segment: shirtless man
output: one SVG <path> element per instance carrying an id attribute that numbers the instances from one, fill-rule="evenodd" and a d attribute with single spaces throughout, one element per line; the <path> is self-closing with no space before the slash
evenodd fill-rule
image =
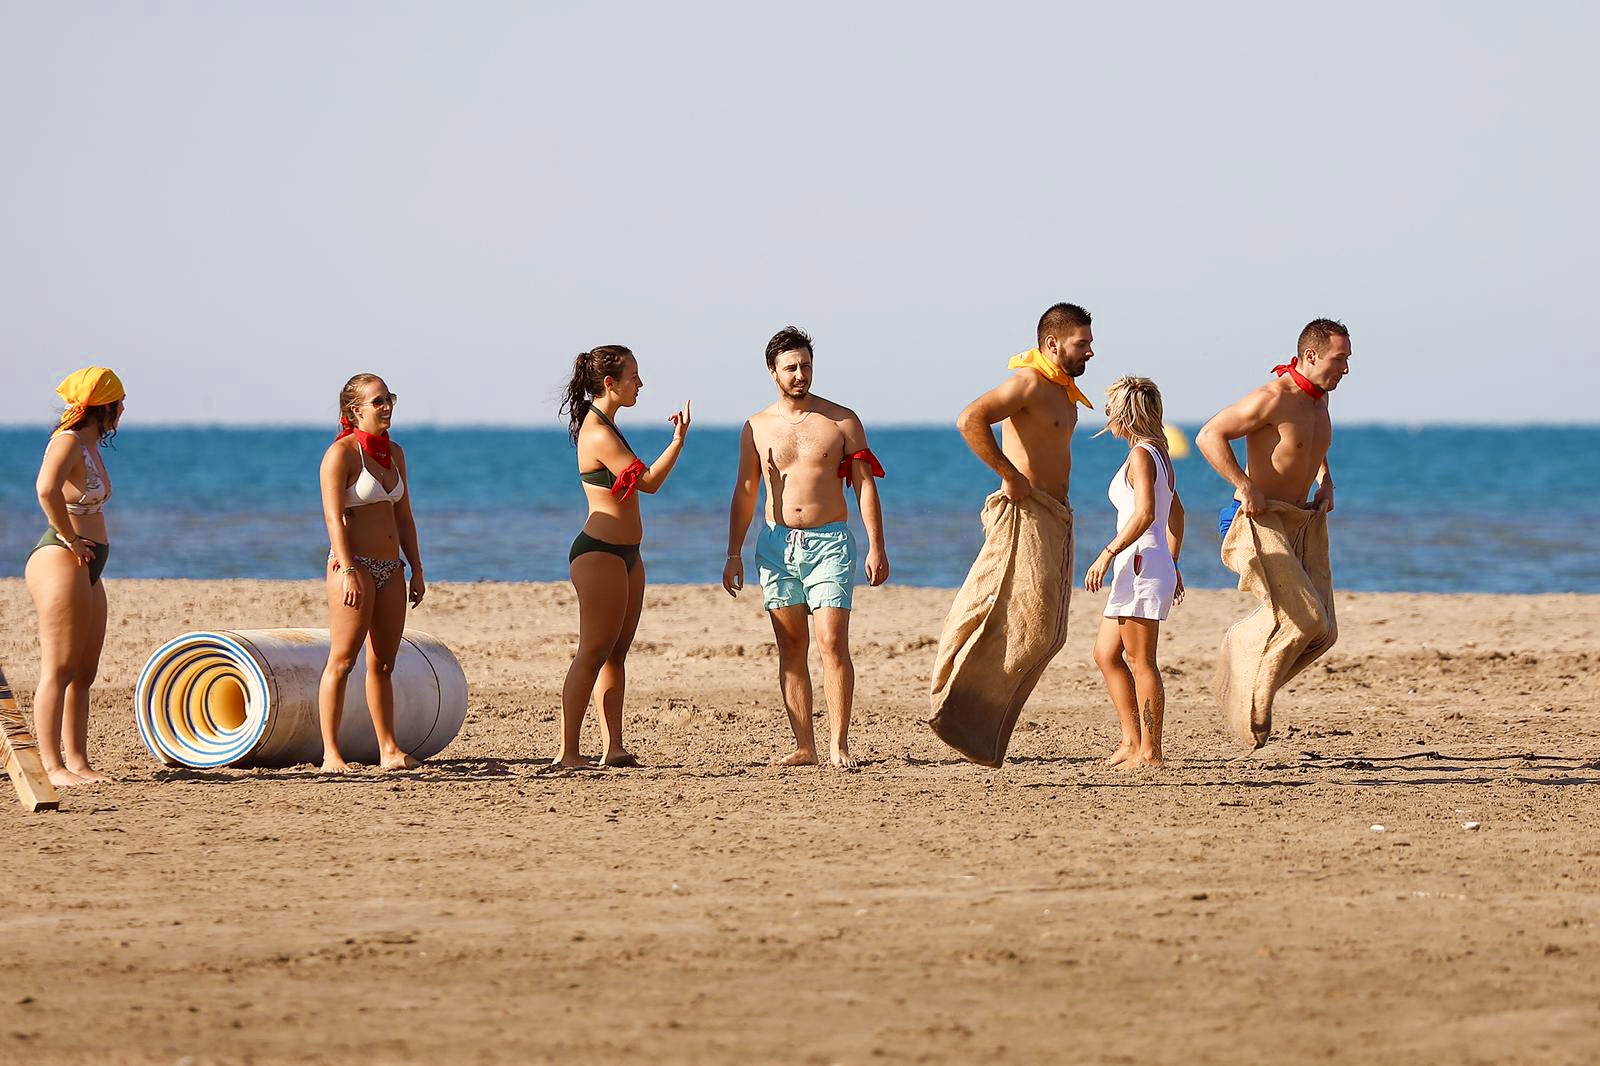
<path id="1" fill-rule="evenodd" d="M 974 454 L 1000 476 L 1005 496 L 1015 502 L 1026 498 L 1034 486 L 1061 502 L 1067 502 L 1071 469 L 1071 437 L 1078 420 L 1077 403 L 1066 380 L 1054 380 L 1050 368 L 1036 363 L 1023 365 L 1005 381 L 969 404 L 957 418 L 957 428 Z M 1081 376 L 1093 355 L 1090 313 L 1075 304 L 1059 303 L 1046 310 L 1037 327 L 1038 353 L 1069 380 Z M 998 445 L 990 426 L 1001 423 L 1001 436 Z M 1020 364 L 1026 357 L 1017 357 L 1012 365 Z"/>
<path id="2" fill-rule="evenodd" d="M 1010 360 L 1011 376 L 967 406 L 957 418 L 957 428 L 972 451 L 1001 478 L 1001 491 L 986 498 L 983 511 L 984 542 L 944 621 L 931 675 L 929 726 L 945 743 L 979 765 L 1000 766 L 1004 760 L 1015 722 L 1040 677 L 1064 644 L 1073 576 L 1074 538 L 1068 497 L 1071 468 L 1071 438 L 1078 421 L 1077 404 L 1089 405 L 1076 383 L 1093 356 L 1090 314 L 1078 305 L 1059 303 L 1046 310 L 1036 328 L 1037 347 Z M 1002 425 L 998 443 L 990 427 Z"/>
<path id="3" fill-rule="evenodd" d="M 872 587 L 884 583 L 889 573 L 876 479 L 884 473 L 868 448 L 865 430 L 854 412 L 811 393 L 813 351 L 810 336 L 793 325 L 778 332 L 766 346 L 766 364 L 778 390 L 778 400 L 746 421 L 741 433 L 739 470 L 730 505 L 729 532 L 723 587 L 734 597 L 745 586 L 741 550 L 753 518 L 763 474 L 766 488 L 765 523 L 757 538 L 756 552 L 765 608 L 769 613 L 778 647 L 780 687 L 797 747 L 780 765 L 813 765 L 818 761 L 812 721 L 813 693 L 808 664 L 808 613 L 812 616 L 822 657 L 831 731 L 830 758 L 835 767 L 856 767 L 847 743 L 855 676 L 847 640 L 857 554 L 855 537 L 848 527 L 844 483 L 852 483 L 869 541 L 865 572 Z"/>
<path id="4" fill-rule="evenodd" d="M 1311 506 L 1324 512 L 1333 510 L 1334 486 L 1327 460 L 1332 433 L 1327 396 L 1348 372 L 1351 349 L 1348 329 L 1336 320 L 1316 319 L 1304 327 L 1299 337 L 1296 359 L 1273 369 L 1278 378 L 1254 390 L 1210 419 L 1195 437 L 1196 445 L 1215 471 L 1235 488 L 1235 503 L 1223 509 L 1219 525 L 1224 533 L 1236 512 L 1254 518 L 1266 512 L 1269 499 L 1304 507 L 1313 482 L 1318 486 Z M 1246 439 L 1246 466 L 1241 468 L 1230 444 L 1241 437 Z"/>

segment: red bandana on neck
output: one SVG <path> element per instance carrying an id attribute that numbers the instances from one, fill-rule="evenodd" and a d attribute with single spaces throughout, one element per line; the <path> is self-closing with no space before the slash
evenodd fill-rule
<path id="1" fill-rule="evenodd" d="M 1295 368 L 1299 357 L 1295 357 L 1287 364 L 1283 364 L 1273 367 L 1272 372 L 1280 377 L 1287 372 L 1299 388 L 1314 399 L 1320 399 L 1326 395 L 1326 391 L 1312 382 Z"/>
<path id="2" fill-rule="evenodd" d="M 392 467 L 391 442 L 386 431 L 381 435 L 373 435 L 352 425 L 345 416 L 341 416 L 339 434 L 335 437 L 336 441 L 352 435 L 356 437 L 359 447 L 377 463 L 387 469 Z"/>

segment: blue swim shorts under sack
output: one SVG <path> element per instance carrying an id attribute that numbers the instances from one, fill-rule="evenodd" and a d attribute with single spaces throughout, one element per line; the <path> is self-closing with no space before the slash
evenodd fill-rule
<path id="1" fill-rule="evenodd" d="M 1233 521 L 1241 507 L 1241 501 L 1234 500 L 1218 510 L 1218 524 L 1219 534 L 1225 538 Z"/>

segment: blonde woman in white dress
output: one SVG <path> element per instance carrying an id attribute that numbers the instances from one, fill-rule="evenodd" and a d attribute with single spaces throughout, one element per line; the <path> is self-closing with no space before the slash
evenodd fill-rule
<path id="1" fill-rule="evenodd" d="M 1122 730 L 1122 743 L 1105 761 L 1105 765 L 1126 768 L 1163 766 L 1162 737 L 1166 696 L 1156 656 L 1160 625 L 1185 592 L 1178 566 L 1184 531 L 1184 513 L 1166 443 L 1161 395 L 1149 378 L 1124 376 L 1107 388 L 1105 431 L 1127 441 L 1130 455 L 1112 478 L 1107 494 L 1117 510 L 1117 532 L 1085 573 L 1087 591 L 1110 590 L 1093 656 L 1105 679 Z"/>

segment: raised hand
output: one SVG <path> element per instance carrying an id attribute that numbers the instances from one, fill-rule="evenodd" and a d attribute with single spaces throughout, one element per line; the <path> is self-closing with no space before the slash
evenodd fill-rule
<path id="1" fill-rule="evenodd" d="M 684 407 L 674 415 L 668 417 L 668 421 L 674 426 L 674 439 L 679 440 L 684 440 L 691 421 L 691 401 L 686 401 Z"/>

